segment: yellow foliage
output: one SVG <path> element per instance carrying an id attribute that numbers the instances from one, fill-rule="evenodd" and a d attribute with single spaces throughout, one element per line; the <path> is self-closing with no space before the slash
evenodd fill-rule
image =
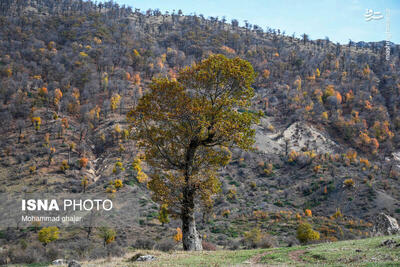
<path id="1" fill-rule="evenodd" d="M 121 96 L 118 94 L 114 94 L 111 98 L 110 104 L 111 108 L 112 111 L 116 110 L 120 102 Z"/>
<path id="2" fill-rule="evenodd" d="M 158 220 L 163 224 L 167 223 L 171 220 L 168 217 L 168 205 L 166 204 L 162 204 L 160 208 L 160 211 L 158 216 Z"/>
<path id="3" fill-rule="evenodd" d="M 106 188 L 106 193 L 108 193 L 112 194 L 116 192 L 116 190 L 114 186 L 110 186 Z"/>
<path id="4" fill-rule="evenodd" d="M 225 209 L 227 210 L 223 210 L 222 215 L 224 217 L 228 218 L 230 214 L 231 213 L 229 209 Z"/>
<path id="5" fill-rule="evenodd" d="M 72 94 L 75 99 L 77 103 L 79 103 L 80 93 L 79 89 L 77 88 L 73 88 L 73 90 Z"/>
<path id="6" fill-rule="evenodd" d="M 38 94 L 42 97 L 44 97 L 48 95 L 48 91 L 46 87 L 41 87 L 40 89 L 39 87 Z"/>
<path id="7" fill-rule="evenodd" d="M 357 152 L 355 150 L 351 149 L 346 152 L 346 156 L 350 161 L 351 162 L 356 162 L 357 158 Z"/>
<path id="8" fill-rule="evenodd" d="M 113 171 L 113 173 L 118 173 L 125 170 L 124 166 L 123 168 L 123 163 L 119 160 L 121 159 L 118 159 L 114 166 Z"/>
<path id="9" fill-rule="evenodd" d="M 328 85 L 325 90 L 324 95 L 325 99 L 326 98 L 330 96 L 334 96 L 336 92 L 333 85 Z"/>
<path id="10" fill-rule="evenodd" d="M 320 73 L 321 75 L 319 68 L 317 68 L 315 72 L 315 75 L 317 78 L 320 77 Z"/>
<path id="11" fill-rule="evenodd" d="M 310 241 L 319 240 L 320 238 L 320 234 L 312 229 L 311 225 L 307 223 L 301 223 L 298 228 L 297 231 L 297 237 L 301 243 L 306 243 Z"/>
<path id="12" fill-rule="evenodd" d="M 363 68 L 363 73 L 365 77 L 369 77 L 370 73 L 370 70 L 369 65 L 366 65 L 364 69 Z"/>
<path id="13" fill-rule="evenodd" d="M 71 167 L 69 166 L 67 161 L 65 160 L 63 160 L 61 164 L 60 169 L 63 173 L 64 172 Z"/>
<path id="14" fill-rule="evenodd" d="M 177 243 L 183 240 L 182 239 L 183 236 L 181 228 L 177 227 L 179 228 L 176 228 L 176 235 L 175 233 L 174 238 L 175 242 L 177 242 Z"/>
<path id="15" fill-rule="evenodd" d="M 370 101 L 366 100 L 364 102 L 364 108 L 368 110 L 371 110 L 372 108 L 372 103 L 371 105 Z"/>
<path id="16" fill-rule="evenodd" d="M 265 79 L 268 79 L 270 75 L 270 71 L 268 69 L 264 69 L 266 70 L 263 70 L 262 74 Z"/>
<path id="17" fill-rule="evenodd" d="M 83 188 L 85 192 L 87 187 L 89 183 L 89 182 L 88 178 L 85 176 L 84 176 L 81 181 L 81 185 Z"/>
<path id="18" fill-rule="evenodd" d="M 308 217 L 312 217 L 312 211 L 310 209 L 306 209 L 305 211 L 305 215 Z"/>
<path id="19" fill-rule="evenodd" d="M 97 45 L 100 45 L 102 42 L 102 40 L 97 37 L 94 37 L 93 40 Z"/>
<path id="20" fill-rule="evenodd" d="M 36 171 L 36 166 L 32 165 L 34 166 L 30 166 L 29 169 L 30 173 L 35 173 Z"/>
<path id="21" fill-rule="evenodd" d="M 87 166 L 88 162 L 88 158 L 84 157 L 82 157 L 79 161 L 79 165 L 81 168 L 85 168 Z"/>
<path id="22" fill-rule="evenodd" d="M 323 118 L 321 119 L 328 120 L 328 112 L 324 111 L 326 112 L 323 112 L 321 116 Z"/>
<path id="23" fill-rule="evenodd" d="M 160 203 L 165 203 L 174 208 L 181 203 L 186 194 L 178 194 L 185 191 L 189 186 L 192 190 L 188 193 L 203 203 L 209 203 L 212 196 L 220 191 L 220 184 L 217 174 L 217 169 L 227 163 L 230 156 L 226 148 L 229 144 L 233 143 L 244 149 L 250 148 L 254 142 L 254 132 L 251 127 L 258 119 L 258 115 L 251 112 L 242 112 L 237 109 L 248 110 L 255 91 L 251 88 L 256 76 L 254 70 L 250 63 L 239 58 L 228 58 L 220 54 L 213 55 L 202 61 L 178 72 L 177 81 L 171 81 L 167 76 L 155 78 L 148 87 L 148 92 L 128 114 L 128 119 L 135 131 L 138 147 L 146 154 L 146 161 L 153 170 L 148 185 L 149 189 L 154 192 L 153 199 Z M 186 155 L 191 154 L 192 145 L 195 151 L 189 167 L 185 162 Z M 214 97 L 204 96 L 204 88 L 211 91 L 206 94 Z M 183 145 L 182 140 L 187 140 L 191 145 L 187 146 Z M 209 88 L 210 83 L 216 85 Z M 189 127 L 196 124 L 195 128 Z"/>
<path id="24" fill-rule="evenodd" d="M 40 230 L 38 234 L 38 238 L 41 243 L 45 246 L 49 243 L 58 239 L 59 237 L 59 230 L 57 227 L 53 226 L 49 227 L 47 227 Z"/>
<path id="25" fill-rule="evenodd" d="M 264 173 L 268 176 L 271 176 L 269 175 L 273 174 L 273 164 L 269 163 L 265 166 L 268 167 L 264 169 Z"/>
<path id="26" fill-rule="evenodd" d="M 114 185 L 116 189 L 122 188 L 123 187 L 123 183 L 121 179 L 117 179 L 114 181 Z"/>
<path id="27" fill-rule="evenodd" d="M 41 122 L 41 118 L 39 117 L 32 117 L 31 120 L 36 130 L 39 130 L 40 128 Z"/>
<path id="28" fill-rule="evenodd" d="M 57 105 L 62 97 L 63 95 L 60 89 L 58 88 L 56 88 L 54 92 L 54 104 Z"/>
<path id="29" fill-rule="evenodd" d="M 258 228 L 253 228 L 253 229 L 244 233 L 244 242 L 249 246 L 253 246 L 261 241 L 263 235 L 262 234 L 260 229 Z"/>
<path id="30" fill-rule="evenodd" d="M 355 185 L 355 183 L 353 179 L 349 178 L 349 179 L 344 180 L 344 186 L 349 187 L 354 187 Z"/>
<path id="31" fill-rule="evenodd" d="M 236 199 L 236 195 L 237 193 L 236 189 L 232 188 L 228 190 L 227 198 L 231 200 Z"/>
<path id="32" fill-rule="evenodd" d="M 316 174 L 317 173 L 320 171 L 321 167 L 321 165 L 317 165 L 315 166 L 314 166 L 313 170 Z"/>
<path id="33" fill-rule="evenodd" d="M 294 162 L 297 158 L 299 156 L 298 152 L 297 152 L 294 150 L 292 150 L 289 154 L 288 162 Z"/>
<path id="34" fill-rule="evenodd" d="M 359 161 L 361 165 L 362 163 L 365 167 L 369 168 L 371 165 L 368 159 L 364 158 L 360 158 Z"/>
<path id="35" fill-rule="evenodd" d="M 88 54 L 82 51 L 82 52 L 79 53 L 80 56 L 86 58 L 84 57 L 88 57 Z"/>
<path id="36" fill-rule="evenodd" d="M 132 166 L 137 173 L 137 175 L 136 177 L 139 182 L 142 183 L 146 182 L 148 180 L 148 176 L 143 172 L 141 164 L 143 163 L 138 155 L 134 160 L 132 164 Z"/>
<path id="37" fill-rule="evenodd" d="M 100 227 L 99 230 L 99 237 L 103 239 L 103 244 L 106 245 L 107 245 L 115 241 L 116 234 L 115 230 L 112 229 L 107 227 Z"/>
<path id="38" fill-rule="evenodd" d="M 343 216 L 339 208 L 338 209 L 337 207 L 336 212 L 331 216 L 336 219 L 342 217 Z"/>

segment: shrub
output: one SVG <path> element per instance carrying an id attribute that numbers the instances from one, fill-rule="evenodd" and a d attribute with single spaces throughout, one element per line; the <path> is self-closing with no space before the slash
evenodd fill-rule
<path id="1" fill-rule="evenodd" d="M 355 183 L 353 179 L 350 178 L 343 181 L 345 182 L 343 183 L 345 187 L 349 187 L 348 188 L 356 186 L 355 185 Z"/>
<path id="2" fill-rule="evenodd" d="M 357 159 L 357 152 L 353 149 L 351 149 L 346 152 L 346 156 L 350 161 L 351 162 L 355 162 Z"/>
<path id="3" fill-rule="evenodd" d="M 123 164 L 122 162 L 118 160 L 115 164 L 114 168 L 113 169 L 113 173 L 120 173 L 120 172 L 125 170 L 124 166 L 123 168 Z"/>
<path id="4" fill-rule="evenodd" d="M 308 217 L 312 217 L 312 211 L 310 209 L 306 209 L 305 211 L 305 215 Z"/>
<path id="5" fill-rule="evenodd" d="M 271 132 L 274 132 L 275 130 L 274 126 L 271 124 L 266 128 Z"/>
<path id="6" fill-rule="evenodd" d="M 82 179 L 81 184 L 83 191 L 84 192 L 86 192 L 87 186 L 88 188 L 89 181 L 87 177 L 85 175 Z"/>
<path id="7" fill-rule="evenodd" d="M 272 236 L 268 234 L 263 234 L 265 235 L 262 235 L 261 239 L 257 245 L 257 247 L 262 248 L 271 248 L 276 246 L 277 245 L 277 241 L 276 241 L 275 237 Z"/>
<path id="8" fill-rule="evenodd" d="M 228 190 L 227 198 L 230 200 L 232 200 L 236 199 L 236 193 L 237 195 L 236 189 L 232 188 Z"/>
<path id="9" fill-rule="evenodd" d="M 40 262 L 48 261 L 45 256 L 44 253 L 43 249 L 39 247 L 32 244 L 32 245 L 25 250 L 22 250 L 18 248 L 11 248 L 7 251 L 2 252 L 0 255 L 0 264 L 10 264 L 8 263 L 21 264 L 17 266 L 21 266 L 23 264 L 30 264 Z"/>
<path id="10" fill-rule="evenodd" d="M 320 169 L 321 169 L 321 165 L 318 165 L 314 166 L 313 170 L 315 173 L 319 173 Z"/>
<path id="11" fill-rule="evenodd" d="M 83 157 L 79 160 L 79 164 L 80 168 L 84 168 L 86 167 L 88 163 L 88 159 L 84 157 Z"/>
<path id="12" fill-rule="evenodd" d="M 109 244 L 110 244 L 115 241 L 116 233 L 116 231 L 108 227 L 100 227 L 99 230 L 99 236 L 103 241 L 103 243 L 104 247 Z"/>
<path id="13" fill-rule="evenodd" d="M 136 171 L 136 177 L 139 183 L 143 183 L 147 181 L 148 177 L 143 171 L 141 165 L 142 161 L 138 155 L 134 160 L 132 164 L 133 169 Z"/>
<path id="14" fill-rule="evenodd" d="M 244 233 L 243 241 L 244 245 L 248 248 L 256 248 L 260 241 L 261 241 L 262 235 L 261 230 L 258 228 L 253 228 L 253 229 L 249 231 Z"/>
<path id="15" fill-rule="evenodd" d="M 57 248 L 53 246 L 52 246 L 46 250 L 46 257 L 49 261 L 53 261 L 61 257 L 59 256 L 62 256 L 62 251 Z"/>
<path id="16" fill-rule="evenodd" d="M 298 240 L 302 243 L 307 243 L 311 241 L 318 240 L 319 240 L 320 236 L 321 235 L 317 232 L 313 230 L 311 225 L 307 223 L 301 223 L 298 228 L 297 231 L 297 236 Z"/>
<path id="17" fill-rule="evenodd" d="M 114 185 L 116 189 L 122 188 L 123 187 L 123 183 L 121 179 L 117 179 L 114 181 Z"/>
<path id="18" fill-rule="evenodd" d="M 116 190 L 114 185 L 109 185 L 106 189 L 106 193 L 110 193 L 111 194 L 116 193 Z"/>
<path id="19" fill-rule="evenodd" d="M 288 161 L 289 163 L 294 162 L 295 162 L 298 156 L 298 153 L 294 150 L 293 150 L 289 153 L 288 157 Z"/>
<path id="20" fill-rule="evenodd" d="M 223 217 L 228 218 L 230 214 L 231 213 L 229 209 L 225 209 L 227 210 L 223 210 L 222 215 Z"/>
<path id="21" fill-rule="evenodd" d="M 365 167 L 369 168 L 371 165 L 368 159 L 364 158 L 360 158 L 359 161 L 361 165 L 362 163 Z"/>
<path id="22" fill-rule="evenodd" d="M 40 230 L 38 234 L 38 238 L 41 243 L 45 246 L 49 243 L 58 239 L 59 237 L 59 230 L 57 227 L 51 226 L 53 227 L 47 227 Z"/>
<path id="23" fill-rule="evenodd" d="M 31 174 L 36 172 L 36 168 L 37 169 L 35 165 L 32 166 L 31 167 L 30 165 L 29 170 Z"/>
<path id="24" fill-rule="evenodd" d="M 39 117 L 32 117 L 32 123 L 34 126 L 36 131 L 40 130 L 41 120 L 41 118 Z"/>
<path id="25" fill-rule="evenodd" d="M 268 163 L 266 167 L 268 167 L 264 169 L 264 173 L 268 176 L 272 175 L 273 173 L 273 165 L 270 163 Z"/>
<path id="26" fill-rule="evenodd" d="M 182 241 L 182 237 L 183 237 L 181 228 L 177 227 L 179 228 L 176 228 L 176 233 L 173 238 L 174 238 L 175 242 L 177 242 L 177 243 L 181 241 Z"/>
<path id="27" fill-rule="evenodd" d="M 65 160 L 63 160 L 61 164 L 60 169 L 63 173 L 64 172 L 70 168 L 70 166 L 69 166 L 67 161 Z"/>
<path id="28" fill-rule="evenodd" d="M 331 216 L 336 219 L 337 218 L 339 218 L 343 216 L 339 208 L 338 209 L 337 207 L 336 212 Z"/>
<path id="29" fill-rule="evenodd" d="M 203 250 L 208 251 L 214 251 L 216 250 L 216 246 L 213 244 L 209 242 L 203 240 L 202 243 Z"/>

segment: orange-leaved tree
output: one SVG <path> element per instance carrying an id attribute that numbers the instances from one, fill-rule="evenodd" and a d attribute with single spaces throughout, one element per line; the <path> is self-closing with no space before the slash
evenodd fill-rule
<path id="1" fill-rule="evenodd" d="M 250 126 L 258 121 L 258 114 L 249 111 L 250 101 L 255 94 L 251 86 L 255 78 L 254 70 L 250 63 L 239 58 L 229 59 L 222 55 L 213 55 L 199 63 L 182 69 L 175 79 L 161 78 L 154 78 L 151 84 L 149 92 L 142 97 L 137 106 L 128 113 L 128 119 L 132 124 L 135 138 L 139 147 L 143 150 L 146 163 L 151 167 L 148 184 L 153 193 L 153 199 L 161 204 L 166 204 L 170 214 L 179 217 L 182 222 L 182 241 L 184 250 L 202 250 L 201 238 L 196 229 L 195 216 L 195 207 L 212 205 L 212 196 L 220 191 L 220 182 L 216 175 L 217 169 L 229 162 L 231 155 L 229 148 L 235 145 L 243 149 L 250 149 L 254 142 L 254 131 Z"/>

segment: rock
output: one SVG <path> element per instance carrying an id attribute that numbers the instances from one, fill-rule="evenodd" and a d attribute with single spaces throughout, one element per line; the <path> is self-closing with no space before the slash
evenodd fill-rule
<path id="1" fill-rule="evenodd" d="M 67 264 L 67 261 L 63 259 L 57 259 L 53 261 L 52 264 L 53 265 L 62 265 Z"/>
<path id="2" fill-rule="evenodd" d="M 69 262 L 68 267 L 81 267 L 81 266 L 77 261 L 73 260 L 72 260 L 70 261 Z"/>
<path id="3" fill-rule="evenodd" d="M 156 259 L 156 257 L 152 255 L 141 255 L 143 256 L 139 256 L 136 260 L 137 261 L 152 261 Z"/>
<path id="4" fill-rule="evenodd" d="M 380 246 L 383 247 L 387 247 L 391 248 L 400 247 L 400 243 L 398 243 L 394 240 L 393 239 L 389 239 L 384 241 L 383 241 Z"/>
<path id="5" fill-rule="evenodd" d="M 400 233 L 400 228 L 396 219 L 386 214 L 382 213 L 381 213 L 376 217 L 375 224 L 375 225 L 373 229 L 374 235 L 391 235 Z"/>

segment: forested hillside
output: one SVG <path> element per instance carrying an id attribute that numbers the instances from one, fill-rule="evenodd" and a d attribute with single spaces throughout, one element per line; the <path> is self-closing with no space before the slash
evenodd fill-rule
<path id="1" fill-rule="evenodd" d="M 400 219 L 400 46 L 390 43 L 390 58 L 386 61 L 385 42 L 336 44 L 327 39 L 311 40 L 305 33 L 298 38 L 277 30 L 247 23 L 242 28 L 237 21 L 198 15 L 184 15 L 180 10 L 163 14 L 158 9 L 144 11 L 110 2 L 100 4 L 79 0 L 1 0 L 0 8 L 0 192 L 106 192 L 114 195 L 122 191 L 137 195 L 140 219 L 134 225 L 118 228 L 118 221 L 114 226 L 117 233 L 115 253 L 120 253 L 120 247 L 131 246 L 145 248 L 170 245 L 179 225 L 176 220 L 160 225 L 159 205 L 152 201 L 147 185 L 147 167 L 138 156 L 127 114 L 148 91 L 152 77 L 167 77 L 174 81 L 182 68 L 195 64 L 213 54 L 222 54 L 229 58 L 239 57 L 250 62 L 257 74 L 251 108 L 239 111 L 261 114 L 260 124 L 256 125 L 256 143 L 254 151 L 245 152 L 235 147 L 230 164 L 219 171 L 222 191 L 214 197 L 214 207 L 206 206 L 198 210 L 199 229 L 209 243 L 228 248 L 256 246 L 249 236 L 262 232 L 268 234 L 270 243 L 292 243 L 299 219 L 306 217 L 321 234 L 322 241 L 366 237 L 371 234 L 373 217 L 382 211 Z M 8 244 L 18 244 L 19 240 L 36 240 L 36 233 L 7 229 L 0 236 Z M 80 249 L 77 239 L 65 234 L 58 244 L 69 245 L 74 256 Z M 88 252 L 83 256 L 101 257 L 103 252 Z"/>

